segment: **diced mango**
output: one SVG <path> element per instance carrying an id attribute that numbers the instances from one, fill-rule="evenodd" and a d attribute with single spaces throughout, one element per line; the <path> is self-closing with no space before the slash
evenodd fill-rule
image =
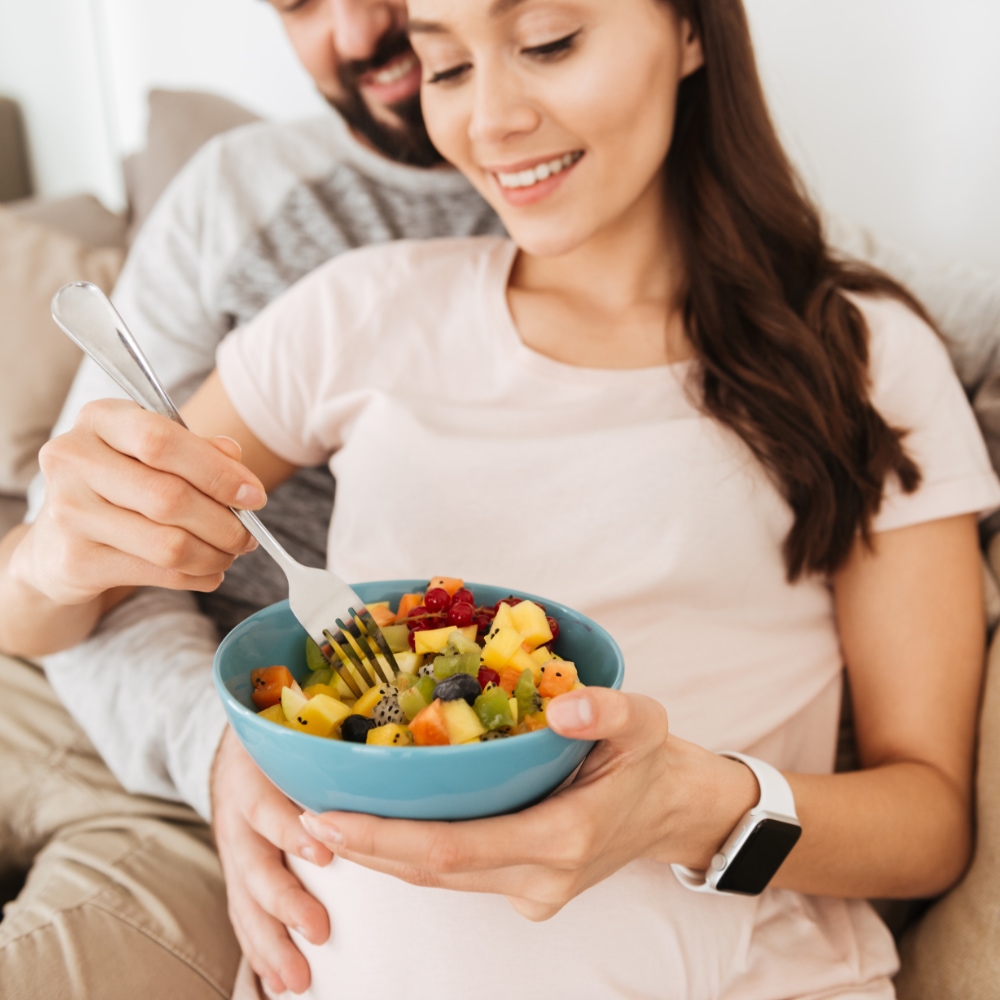
<path id="1" fill-rule="evenodd" d="M 280 702 L 258 712 L 258 716 L 283 726 L 288 726 L 283 709 Z"/>
<path id="2" fill-rule="evenodd" d="M 526 600 L 517 604 L 510 609 L 510 613 L 514 627 L 533 648 L 551 640 L 552 633 L 543 609 L 532 601 Z"/>
<path id="3" fill-rule="evenodd" d="M 337 729 L 346 717 L 351 714 L 351 710 L 337 699 L 324 694 L 315 694 L 299 711 L 295 720 L 295 727 L 318 736 L 328 737 Z"/>
<path id="4" fill-rule="evenodd" d="M 490 630 L 505 628 L 519 631 L 513 619 L 511 606 L 506 603 L 501 603 L 498 608 L 494 617 L 492 626 Z"/>
<path id="5" fill-rule="evenodd" d="M 466 743 L 477 738 L 487 731 L 473 708 L 464 700 L 460 698 L 442 703 L 443 713 L 449 736 L 449 743 L 454 744 Z"/>
<path id="6" fill-rule="evenodd" d="M 364 692 L 360 698 L 358 698 L 353 707 L 353 713 L 370 718 L 375 705 L 380 701 L 383 696 L 381 686 L 375 686 Z"/>
<path id="7" fill-rule="evenodd" d="M 414 633 L 414 651 L 419 654 L 432 653 L 438 653 L 443 649 L 448 640 L 449 634 L 457 631 L 456 626 L 446 626 L 442 628 L 419 631 Z"/>
<path id="8" fill-rule="evenodd" d="M 508 662 L 508 666 L 515 667 L 522 671 L 525 669 L 531 670 L 536 684 L 540 681 L 542 674 L 542 668 L 532 656 L 523 649 L 523 647 L 518 647 L 511 656 Z"/>
<path id="9" fill-rule="evenodd" d="M 390 723 L 370 729 L 365 737 L 367 745 L 400 746 L 410 745 L 414 742 L 412 734 L 407 726 L 395 723 Z"/>
<path id="10" fill-rule="evenodd" d="M 522 638 L 519 632 L 510 628 L 502 627 L 498 628 L 494 627 L 487 636 L 484 646 L 482 658 L 484 664 L 489 667 L 498 670 L 507 664 L 515 651 L 520 649 Z"/>
<path id="11" fill-rule="evenodd" d="M 340 696 L 338 691 L 332 684 L 317 683 L 308 686 L 303 689 L 303 693 L 310 699 L 315 695 L 320 694 L 325 694 L 340 701 Z"/>

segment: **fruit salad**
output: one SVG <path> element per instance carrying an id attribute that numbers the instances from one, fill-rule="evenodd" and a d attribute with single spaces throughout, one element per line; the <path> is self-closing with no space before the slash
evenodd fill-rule
<path id="1" fill-rule="evenodd" d="M 282 726 L 321 737 L 384 746 L 425 746 L 462 744 L 505 738 L 547 727 L 545 711 L 550 699 L 581 686 L 574 663 L 561 659 L 554 650 L 560 625 L 540 604 L 513 595 L 491 606 L 481 606 L 460 578 L 435 577 L 423 592 L 403 594 L 395 611 L 385 602 L 366 605 L 383 633 L 397 664 L 397 672 L 382 658 L 382 667 L 394 680 L 368 689 L 358 698 L 330 665 L 331 650 L 306 638 L 306 660 L 311 673 L 300 686 L 285 665 L 264 666 L 251 672 L 252 698 L 260 716 Z"/>

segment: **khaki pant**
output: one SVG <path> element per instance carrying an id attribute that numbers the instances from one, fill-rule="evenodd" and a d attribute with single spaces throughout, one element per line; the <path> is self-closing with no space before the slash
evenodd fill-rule
<path id="1" fill-rule="evenodd" d="M 38 668 L 0 655 L 0 878 L 27 871 L 27 879 L 18 897 L 6 903 L 0 923 L 0 996 L 5 1000 L 212 1000 L 230 996 L 241 954 L 227 916 L 224 882 L 208 826 L 188 807 L 127 793 L 99 758 L 89 741 L 60 703 Z"/>

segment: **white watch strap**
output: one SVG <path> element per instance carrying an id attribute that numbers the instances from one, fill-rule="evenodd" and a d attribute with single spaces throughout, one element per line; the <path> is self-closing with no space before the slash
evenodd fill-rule
<path id="1" fill-rule="evenodd" d="M 781 815 L 797 823 L 798 819 L 791 789 L 783 774 L 775 767 L 757 758 L 731 751 L 722 751 L 719 755 L 741 762 L 753 772 L 757 780 L 760 792 L 757 804 L 747 812 L 737 825 L 737 829 L 749 818 L 763 812 Z M 675 876 L 682 885 L 693 891 L 715 893 L 719 891 L 709 880 L 710 872 L 696 870 L 677 864 L 670 864 Z M 718 853 L 713 860 L 720 858 Z"/>

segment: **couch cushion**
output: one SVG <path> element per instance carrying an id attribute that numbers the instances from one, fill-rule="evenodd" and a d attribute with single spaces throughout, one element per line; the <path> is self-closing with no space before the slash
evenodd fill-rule
<path id="1" fill-rule="evenodd" d="M 80 351 L 57 327 L 50 317 L 50 299 L 62 284 L 77 280 L 90 280 L 109 292 L 121 268 L 123 252 L 120 248 L 88 248 L 79 240 L 0 208 L 0 494 L 23 495 L 37 468 L 37 450 L 45 442 L 61 408 L 80 359 Z"/>
<path id="2" fill-rule="evenodd" d="M 5 207 L 20 217 L 74 237 L 87 247 L 125 247 L 127 226 L 124 216 L 110 211 L 92 194 L 79 194 L 61 198 L 33 198 L 11 203 Z"/>
<path id="3" fill-rule="evenodd" d="M 962 882 L 940 899 L 904 937 L 900 945 L 902 967 L 896 981 L 899 1000 L 995 1000 L 1000 982 L 1000 635 L 994 637 L 988 656 L 986 679 L 981 710 L 976 782 L 976 843 L 972 863 Z M 995 536 L 990 545 L 990 563 L 1000 573 L 1000 536 Z"/>
<path id="4" fill-rule="evenodd" d="M 253 112 L 221 96 L 202 92 L 154 89 L 149 92 L 149 109 L 146 144 L 143 150 L 127 158 L 124 165 L 126 186 L 131 215 L 129 233 L 131 240 L 168 184 L 189 159 L 204 143 L 217 134 L 260 119 Z"/>

